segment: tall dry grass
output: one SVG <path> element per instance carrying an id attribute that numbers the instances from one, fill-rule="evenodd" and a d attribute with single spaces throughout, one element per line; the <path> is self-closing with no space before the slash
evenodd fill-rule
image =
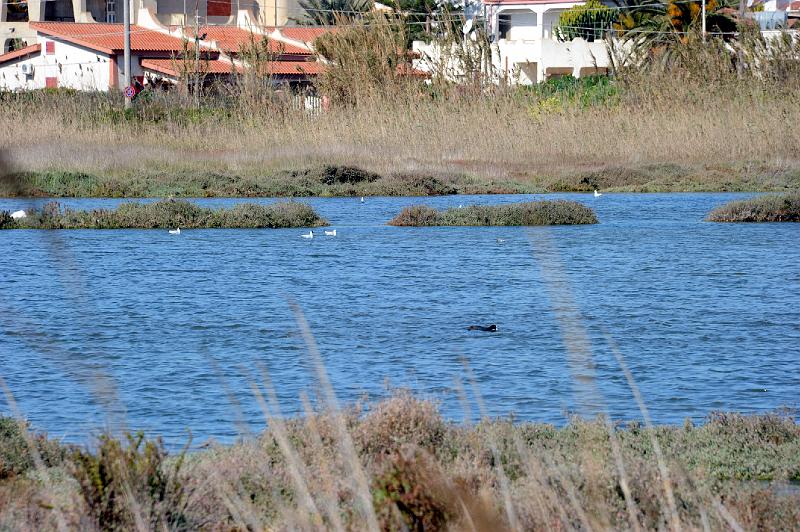
<path id="1" fill-rule="evenodd" d="M 393 47 L 396 41 L 364 32 L 384 47 L 371 43 L 369 60 L 379 61 L 384 76 L 369 80 L 375 69 L 359 71 L 357 53 L 364 40 L 350 41 L 340 34 L 337 47 L 347 68 L 335 69 L 318 81 L 319 86 L 343 92 L 351 80 L 351 100 L 313 117 L 273 99 L 249 100 L 246 106 L 232 105 L 225 99 L 208 96 L 201 110 L 183 109 L 167 95 L 156 95 L 131 117 L 119 114 L 117 97 L 107 95 L 66 94 L 0 95 L 0 145 L 9 150 L 10 162 L 17 170 L 60 169 L 107 175 L 146 176 L 213 171 L 236 177 L 250 177 L 321 164 L 348 164 L 379 172 L 434 172 L 465 173 L 484 178 L 527 180 L 549 190 L 607 188 L 690 190 L 748 190 L 796 188 L 800 182 L 798 159 L 800 75 L 785 55 L 761 51 L 757 61 L 769 75 L 739 75 L 724 47 L 701 49 L 699 44 L 686 44 L 685 58 L 667 71 L 621 69 L 608 90 L 599 96 L 586 90 L 566 91 L 521 88 L 478 92 L 451 85 L 410 83 L 385 65 L 403 63 Z"/>

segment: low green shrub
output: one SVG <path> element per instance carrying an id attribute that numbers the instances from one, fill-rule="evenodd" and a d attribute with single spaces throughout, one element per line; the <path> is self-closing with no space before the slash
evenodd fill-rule
<path id="1" fill-rule="evenodd" d="M 127 434 L 125 442 L 106 435 L 101 436 L 96 454 L 77 449 L 72 456 L 73 474 L 80 487 L 80 491 L 89 512 L 101 530 L 124 530 L 141 529 L 143 524 L 147 530 L 179 530 L 185 521 L 184 512 L 188 503 L 188 494 L 180 477 L 181 468 L 183 464 L 183 453 L 176 461 L 167 462 L 167 453 L 161 440 L 148 441 L 140 431 L 136 435 Z"/>
<path id="2" fill-rule="evenodd" d="M 592 209 L 574 201 L 558 200 L 549 200 L 494 206 L 470 206 L 463 208 L 451 208 L 441 212 L 423 205 L 418 205 L 405 208 L 388 223 L 395 226 L 525 226 L 591 224 L 599 223 Z"/>
<path id="3" fill-rule="evenodd" d="M 792 192 L 787 194 L 777 195 L 767 195 L 745 200 L 733 201 L 711 211 L 707 217 L 707 221 L 718 222 L 800 222 L 800 192 Z"/>
<path id="4" fill-rule="evenodd" d="M 47 203 L 41 210 L 29 212 L 27 217 L 15 220 L 11 219 L 7 212 L 0 214 L 0 229 L 116 229 L 129 228 L 148 229 L 181 227 L 189 229 L 208 228 L 284 228 L 317 227 L 328 224 L 309 205 L 295 202 L 285 202 L 268 205 L 245 203 L 226 209 L 217 210 L 201 207 L 185 200 L 163 200 L 152 203 L 123 203 L 114 210 L 99 209 L 90 211 L 81 211 L 65 208 L 57 202 Z"/>
<path id="5" fill-rule="evenodd" d="M 458 194 L 494 194 L 539 193 L 545 191 L 542 187 L 511 179 L 498 181 L 457 173 L 402 172 L 382 175 L 356 167 L 325 165 L 296 170 L 282 170 L 263 174 L 241 175 L 224 170 L 210 170 L 200 171 L 166 167 L 162 168 L 146 167 L 127 172 L 122 175 L 95 174 L 71 171 L 53 170 L 14 173 L 0 181 L 0 197 L 112 197 L 119 198 L 168 197 L 232 197 L 385 196 L 420 196 Z"/>
<path id="6" fill-rule="evenodd" d="M 0 417 L 0 480 L 6 479 L 21 475 L 34 468 L 35 463 L 30 445 L 32 444 L 45 466 L 54 466 L 59 464 L 63 461 L 67 451 L 56 442 L 48 439 L 45 435 L 30 432 L 28 424 L 9 417 Z"/>

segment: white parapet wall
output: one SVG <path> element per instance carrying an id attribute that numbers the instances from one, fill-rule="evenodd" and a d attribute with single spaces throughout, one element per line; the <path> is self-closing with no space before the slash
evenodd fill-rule
<path id="1" fill-rule="evenodd" d="M 604 41 L 588 42 L 580 38 L 565 42 L 561 42 L 551 38 L 526 40 L 512 40 L 502 39 L 492 46 L 492 64 L 496 82 L 503 83 L 529 85 L 543 81 L 552 77 L 570 75 L 576 77 L 608 72 L 611 65 L 607 45 Z M 443 74 L 445 78 L 455 82 L 461 81 L 465 75 L 463 65 L 457 60 L 458 55 L 452 51 L 442 50 L 437 44 L 415 41 L 412 48 L 419 56 L 414 62 L 414 67 L 425 72 Z"/>

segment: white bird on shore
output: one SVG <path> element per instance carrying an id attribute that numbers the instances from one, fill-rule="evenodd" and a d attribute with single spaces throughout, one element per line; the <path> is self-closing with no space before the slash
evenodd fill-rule
<path id="1" fill-rule="evenodd" d="M 178 228 L 174 230 L 169 230 L 169 234 L 176 235 L 180 235 L 181 233 L 181 232 L 180 228 Z"/>
<path id="2" fill-rule="evenodd" d="M 597 197 L 595 198 L 602 196 L 602 193 L 598 192 L 595 188 L 594 193 L 594 197 Z"/>
<path id="3" fill-rule="evenodd" d="M 302 238 L 311 239 L 314 237 L 313 231 L 310 230 L 308 234 L 302 234 L 301 236 Z"/>
<path id="4" fill-rule="evenodd" d="M 25 211 L 23 210 L 19 210 L 14 212 L 10 215 L 12 219 L 18 219 L 25 218 L 27 215 Z"/>
<path id="5" fill-rule="evenodd" d="M 461 209 L 463 208 L 463 204 L 460 204 L 459 203 L 458 208 Z"/>
<path id="6" fill-rule="evenodd" d="M 331 236 L 335 237 L 337 236 L 337 232 L 335 228 L 334 230 L 330 231 L 325 230 L 324 233 L 327 236 Z"/>

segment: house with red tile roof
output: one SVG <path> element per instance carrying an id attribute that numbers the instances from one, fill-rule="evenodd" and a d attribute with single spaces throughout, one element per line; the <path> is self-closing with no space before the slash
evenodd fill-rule
<path id="1" fill-rule="evenodd" d="M 254 47 L 267 54 L 260 59 L 267 68 L 259 74 L 271 76 L 276 83 L 305 84 L 323 71 L 324 65 L 316 61 L 311 48 L 302 41 L 276 40 L 274 30 L 268 35 L 230 26 L 202 26 L 198 29 L 179 27 L 154 29 L 132 24 L 131 36 L 132 76 L 145 86 L 149 83 L 176 82 L 199 73 L 207 81 L 242 74 L 250 67 L 248 51 Z M 122 60 L 124 41 L 123 27 L 119 24 L 95 23 L 35 22 L 29 24 L 37 33 L 37 43 L 0 56 L 0 89 L 19 90 L 61 87 L 92 91 L 120 90 L 123 83 Z"/>
<path id="2" fill-rule="evenodd" d="M 199 0 L 188 2 L 181 0 L 137 0 L 131 3 L 131 23 L 150 28 L 150 23 L 165 27 L 191 25 L 220 25 L 246 27 L 266 27 L 285 26 L 291 22 L 290 18 L 302 15 L 303 11 L 297 0 Z M 124 4 L 118 0 L 1 0 L 0 5 L 0 54 L 36 43 L 36 31 L 27 24 L 31 22 L 117 23 L 123 20 L 122 8 Z"/>

